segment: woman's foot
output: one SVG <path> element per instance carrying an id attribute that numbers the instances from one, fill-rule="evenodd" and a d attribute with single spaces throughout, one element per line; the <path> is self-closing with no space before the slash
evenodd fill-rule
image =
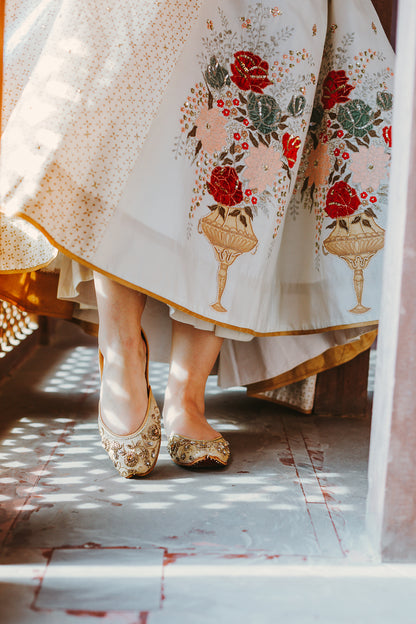
<path id="1" fill-rule="evenodd" d="M 166 394 L 163 417 L 165 429 L 168 439 L 167 449 L 173 461 L 180 466 L 189 467 L 205 467 L 209 468 L 228 465 L 230 457 L 229 443 L 208 423 L 204 415 L 204 407 L 203 392 L 199 392 L 199 397 L 190 397 L 184 386 L 171 379 Z"/>
<path id="2" fill-rule="evenodd" d="M 133 422 L 134 426 L 133 432 L 127 433 L 114 433 L 114 423 L 111 428 L 104 422 L 101 407 L 99 411 L 98 425 L 103 446 L 121 476 L 128 478 L 135 476 L 144 476 L 153 470 L 159 454 L 161 439 L 161 424 L 160 413 L 148 382 L 147 366 L 148 360 L 148 349 L 147 342 L 143 334 L 146 355 L 145 368 L 146 394 L 147 398 L 145 413 L 141 423 L 137 425 Z M 114 421 L 117 427 L 121 425 L 123 430 L 127 428 L 125 414 L 122 418 L 118 418 Z M 100 364 L 104 363 L 103 356 L 100 354 Z"/>
<path id="3" fill-rule="evenodd" d="M 202 331 L 181 323 L 173 322 L 172 346 L 170 368 L 164 407 L 164 424 L 168 439 L 167 449 L 175 463 L 184 466 L 201 466 L 224 465 L 228 463 L 230 454 L 228 442 L 205 419 L 205 388 L 208 377 L 216 361 L 222 342 L 213 332 Z"/>
<path id="4" fill-rule="evenodd" d="M 168 439 L 167 449 L 173 461 L 180 466 L 191 467 L 215 467 L 227 465 L 230 457 L 229 443 L 208 423 L 204 415 L 204 402 L 202 397 L 190 399 L 184 388 L 178 389 L 178 384 L 171 381 L 168 387 L 164 410 L 164 424 Z M 176 392 L 172 392 L 172 386 L 175 386 Z"/>
<path id="5" fill-rule="evenodd" d="M 95 273 L 95 283 L 100 321 L 99 338 L 102 379 L 98 423 L 102 444 L 120 475 L 127 478 L 147 475 L 155 466 L 160 449 L 161 435 L 160 413 L 148 382 L 148 344 L 141 330 L 141 317 L 147 297 Z"/>
<path id="6" fill-rule="evenodd" d="M 139 332 L 138 336 L 126 341 L 110 345 L 99 345 L 104 360 L 100 398 L 100 412 L 102 421 L 110 431 L 118 435 L 128 435 L 138 430 L 144 421 L 148 404 L 148 388 L 146 378 L 146 346 Z"/>
<path id="7" fill-rule="evenodd" d="M 127 435 L 137 430 L 144 421 L 148 400 L 148 394 L 146 378 L 146 346 L 141 334 L 141 318 L 146 302 L 146 296 L 122 285 L 96 272 L 94 278 L 99 315 L 99 346 L 103 359 L 103 364 L 100 403 L 100 410 L 103 423 L 114 433 L 120 435 Z"/>
<path id="8" fill-rule="evenodd" d="M 193 326 L 173 321 L 172 332 L 172 344 L 168 382 L 165 394 L 164 412 L 164 424 L 168 435 L 173 433 L 197 440 L 212 440 L 221 435 L 210 426 L 205 417 L 205 391 L 206 383 L 218 356 L 223 340 L 210 331 L 205 331 L 194 328 Z"/>
<path id="9" fill-rule="evenodd" d="M 163 417 L 164 425 L 167 436 L 169 436 L 173 433 L 195 440 L 214 440 L 220 435 L 207 421 L 204 414 L 205 409 L 204 396 L 204 390 L 201 389 L 196 393 L 200 396 L 195 396 L 195 388 L 186 388 L 186 383 L 181 383 L 170 375 L 166 391 L 163 412 Z"/>

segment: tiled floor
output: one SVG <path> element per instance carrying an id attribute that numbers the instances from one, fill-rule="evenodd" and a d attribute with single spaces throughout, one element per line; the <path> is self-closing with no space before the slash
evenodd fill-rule
<path id="1" fill-rule="evenodd" d="M 115 473 L 97 438 L 96 417 L 99 381 L 94 341 L 67 325 L 51 346 L 40 348 L 0 389 L 1 413 L 0 539 L 2 546 L 0 573 L 0 624 L 55 624 L 103 622 L 110 624 L 224 623 L 355 624 L 416 624 L 416 565 L 377 565 L 367 548 L 364 525 L 369 423 L 360 420 L 305 417 L 246 397 L 241 389 L 218 391 L 213 378 L 209 382 L 207 406 L 212 423 L 232 442 L 233 460 L 228 469 L 211 472 L 188 471 L 174 465 L 163 448 L 155 471 L 143 480 L 123 480 Z M 161 405 L 167 370 L 164 365 L 154 364 L 151 369 L 152 388 Z"/>

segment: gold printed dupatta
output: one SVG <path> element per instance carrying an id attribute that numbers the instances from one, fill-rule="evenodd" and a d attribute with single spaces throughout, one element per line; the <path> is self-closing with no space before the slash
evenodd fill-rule
<path id="1" fill-rule="evenodd" d="M 4 38 L 5 4 L 5 0 L 1 0 L 0 3 L 0 127 L 1 129 L 2 109 L 2 103 L 3 81 L 3 56 Z"/>
<path id="2" fill-rule="evenodd" d="M 124 185 L 131 171 L 157 112 L 164 93 L 181 52 L 199 12 L 201 0 L 107 0 L 50 0 L 39 3 L 29 1 L 33 6 L 32 16 L 44 6 L 53 7 L 54 18 L 45 33 L 42 50 L 6 126 L 2 139 L 0 186 L 3 201 L 7 199 L 7 217 L 18 215 L 38 226 L 59 246 L 80 255 L 86 260 L 93 254 L 118 203 Z M 19 16 L 19 0 L 8 0 L 6 17 Z M 18 46 L 17 35 L 14 31 L 6 58 L 13 74 L 13 45 Z M 27 36 L 24 25 L 20 24 L 21 37 Z M 29 29 L 31 14 L 26 20 Z"/>

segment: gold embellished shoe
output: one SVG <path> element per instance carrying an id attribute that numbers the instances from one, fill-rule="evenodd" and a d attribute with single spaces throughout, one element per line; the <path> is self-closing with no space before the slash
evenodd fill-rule
<path id="1" fill-rule="evenodd" d="M 98 426 L 103 446 L 118 471 L 122 477 L 129 478 L 136 476 L 145 476 L 152 471 L 156 463 L 160 449 L 161 437 L 161 421 L 160 412 L 148 381 L 149 351 L 146 335 L 142 332 L 146 347 L 146 379 L 148 394 L 148 399 L 146 415 L 143 423 L 138 430 L 131 434 L 125 435 L 115 434 L 102 422 L 101 413 L 99 409 Z M 99 357 L 101 376 L 103 368 L 103 355 L 99 351 Z"/>
<path id="2" fill-rule="evenodd" d="M 213 440 L 196 440 L 185 437 L 178 434 L 171 434 L 168 440 L 167 449 L 173 461 L 180 466 L 189 467 L 211 467 L 226 466 L 230 458 L 230 450 L 229 443 L 221 436 Z"/>

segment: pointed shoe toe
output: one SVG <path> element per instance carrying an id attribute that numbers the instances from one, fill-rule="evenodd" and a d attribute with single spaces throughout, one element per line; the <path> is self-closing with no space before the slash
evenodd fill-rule
<path id="1" fill-rule="evenodd" d="M 211 468 L 228 465 L 230 458 L 230 447 L 228 442 L 221 436 L 213 440 L 196 440 L 182 436 L 178 434 L 171 434 L 168 440 L 167 449 L 172 459 L 176 464 L 184 467 Z"/>

